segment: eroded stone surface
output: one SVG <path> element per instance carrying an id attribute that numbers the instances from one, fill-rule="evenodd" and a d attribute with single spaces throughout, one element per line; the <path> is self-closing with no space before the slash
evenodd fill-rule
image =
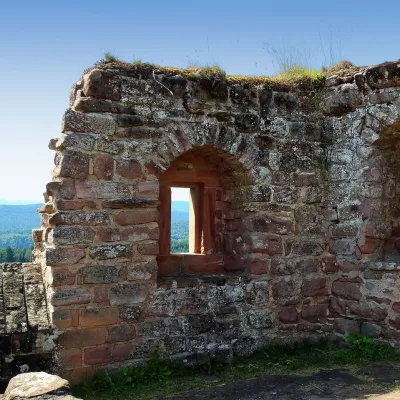
<path id="1" fill-rule="evenodd" d="M 0 264 L 0 302 L 1 306 L 0 317 L 0 358 L 2 365 L 0 373 L 0 388 L 15 374 L 26 371 L 36 371 L 42 369 L 50 369 L 52 365 L 53 351 L 55 347 L 54 339 L 49 321 L 45 290 L 40 265 L 13 263 Z"/>
<path id="2" fill-rule="evenodd" d="M 155 350 L 177 359 L 187 359 L 189 363 L 206 362 L 211 358 L 227 363 L 236 355 L 247 355 L 270 343 L 305 337 L 342 336 L 354 331 L 398 345 L 400 334 L 400 257 L 399 150 L 400 116 L 399 62 L 368 67 L 346 76 L 332 76 L 315 86 L 311 81 L 295 87 L 275 85 L 232 84 L 218 76 L 211 78 L 184 77 L 171 70 L 153 70 L 147 65 L 102 64 L 87 72 L 71 93 L 71 107 L 65 112 L 62 137 L 50 145 L 56 152 L 55 181 L 46 186 L 46 205 L 41 208 L 42 226 L 35 234 L 35 262 L 43 266 L 52 323 L 69 338 L 62 363 L 65 375 L 82 380 L 94 367 L 148 357 Z M 170 174 L 170 182 L 198 176 L 204 186 L 203 226 L 210 228 L 202 236 L 204 255 L 170 256 L 163 246 L 168 235 L 160 221 L 169 221 L 163 179 Z M 14 291 L 5 298 L 6 319 L 22 332 L 26 316 L 18 309 L 23 297 Z M 11 285 L 22 286 L 17 274 Z"/>

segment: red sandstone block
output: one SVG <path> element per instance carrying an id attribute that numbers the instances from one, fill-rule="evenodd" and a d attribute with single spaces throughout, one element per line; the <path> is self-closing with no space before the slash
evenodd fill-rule
<path id="1" fill-rule="evenodd" d="M 392 304 L 392 308 L 393 312 L 397 313 L 395 314 L 400 314 L 400 302 L 395 302 Z"/>
<path id="2" fill-rule="evenodd" d="M 85 257 L 85 253 L 84 249 L 77 248 L 73 247 L 69 248 L 63 248 L 57 247 L 59 248 L 47 248 L 45 253 L 47 265 L 51 266 L 64 265 L 68 265 L 75 264 L 83 258 Z"/>
<path id="3" fill-rule="evenodd" d="M 325 278 L 317 277 L 319 278 L 315 278 L 304 280 L 301 289 L 301 294 L 304 296 L 309 297 L 324 296 L 328 295 L 328 289 L 326 285 L 327 283 Z"/>
<path id="4" fill-rule="evenodd" d="M 339 265 L 337 261 L 336 255 L 326 255 L 322 258 L 321 262 L 322 262 L 324 272 L 329 273 L 335 273 L 339 271 Z"/>
<path id="5" fill-rule="evenodd" d="M 68 177 L 76 179 L 87 179 L 89 172 L 89 162 L 90 158 L 88 154 L 81 152 L 73 150 L 63 150 L 61 154 L 61 158 L 59 168 L 55 168 L 56 177 Z M 56 172 L 58 169 L 58 173 Z"/>
<path id="6" fill-rule="evenodd" d="M 368 303 L 364 302 L 347 302 L 347 308 L 346 312 L 354 315 L 358 317 L 363 319 L 367 319 L 375 321 L 381 321 L 386 318 L 388 313 L 387 306 L 385 305 L 376 304 L 373 302 Z"/>
<path id="7" fill-rule="evenodd" d="M 314 185 L 318 184 L 318 179 L 315 174 L 316 173 L 293 173 L 293 177 L 292 175 L 294 185 L 297 186 L 307 186 Z"/>
<path id="8" fill-rule="evenodd" d="M 54 306 L 59 306 L 75 304 L 85 304 L 90 302 L 90 295 L 89 291 L 85 288 L 81 287 L 65 287 L 61 288 L 55 288 L 53 294 L 51 298 L 51 304 Z"/>
<path id="9" fill-rule="evenodd" d="M 223 259 L 224 269 L 227 271 L 244 271 L 245 269 L 245 263 L 243 257 L 235 255 L 225 255 Z"/>
<path id="10" fill-rule="evenodd" d="M 248 262 L 248 266 L 251 274 L 255 275 L 259 275 L 268 274 L 270 271 L 271 264 L 271 260 L 269 259 L 253 259 Z"/>
<path id="11" fill-rule="evenodd" d="M 256 232 L 263 232 L 275 234 L 283 235 L 294 232 L 294 225 L 292 221 L 287 219 L 280 218 L 270 215 L 260 215 L 258 216 L 251 216 L 246 218 L 244 222 L 249 231 Z"/>
<path id="12" fill-rule="evenodd" d="M 93 159 L 93 174 L 99 179 L 106 180 L 110 180 L 113 178 L 114 170 L 114 158 L 108 155 L 96 155 Z"/>
<path id="13" fill-rule="evenodd" d="M 54 181 L 47 184 L 46 187 L 46 193 L 48 196 L 52 196 L 53 198 L 70 200 L 74 197 L 75 193 L 75 181 L 71 179 L 71 180 Z"/>
<path id="14" fill-rule="evenodd" d="M 137 280 L 149 280 L 155 278 L 155 274 L 157 273 L 158 268 L 157 259 L 153 255 L 148 257 L 134 257 L 131 264 L 127 268 L 124 272 L 126 271 L 126 275 L 124 275 L 124 280 L 134 281 Z M 119 276 L 122 277 L 123 273 L 120 272 Z"/>
<path id="15" fill-rule="evenodd" d="M 158 255 L 159 253 L 159 248 L 158 241 L 154 241 L 150 242 L 141 242 L 137 245 L 137 249 L 140 254 L 145 255 Z"/>
<path id="16" fill-rule="evenodd" d="M 340 333 L 343 334 L 347 334 L 357 332 L 359 332 L 360 328 L 360 324 L 359 321 L 346 319 L 342 318 L 339 318 L 334 320 L 334 327 L 335 331 Z"/>
<path id="17" fill-rule="evenodd" d="M 347 304 L 346 300 L 340 299 L 332 296 L 330 304 L 329 309 L 329 310 L 331 314 L 336 315 L 347 316 Z"/>
<path id="18" fill-rule="evenodd" d="M 67 328 L 72 326 L 72 319 L 71 310 L 61 309 L 59 310 L 55 310 L 52 314 L 52 322 L 55 327 L 60 328 Z"/>
<path id="19" fill-rule="evenodd" d="M 108 289 L 109 288 L 102 286 L 98 286 L 100 287 L 95 287 L 92 292 L 92 302 L 97 304 L 101 304 L 107 306 L 111 305 L 110 304 Z"/>
<path id="20" fill-rule="evenodd" d="M 110 346 L 95 346 L 97 347 L 88 348 L 84 349 L 83 360 L 84 360 L 84 364 L 89 365 L 96 365 L 109 363 L 112 359 L 112 347 Z"/>
<path id="21" fill-rule="evenodd" d="M 253 253 L 262 253 L 272 255 L 283 255 L 283 244 L 282 239 L 280 236 L 261 233 L 251 233 L 250 236 L 250 243 Z"/>
<path id="22" fill-rule="evenodd" d="M 158 276 L 170 276 L 181 275 L 183 268 L 183 255 L 167 255 L 163 256 L 157 256 L 158 268 Z"/>
<path id="23" fill-rule="evenodd" d="M 120 361 L 131 358 L 131 353 L 134 347 L 133 343 L 128 342 L 126 343 L 118 343 L 114 345 L 112 352 L 112 357 L 113 361 Z"/>
<path id="24" fill-rule="evenodd" d="M 153 208 L 145 208 L 147 209 L 133 210 L 127 210 L 119 212 L 115 217 L 116 223 L 122 226 L 133 225 L 143 224 L 153 222 L 157 222 L 159 215 L 157 210 Z"/>
<path id="25" fill-rule="evenodd" d="M 289 306 L 287 307 L 283 307 L 281 311 L 280 311 L 278 315 L 279 321 L 280 321 L 286 324 L 294 324 L 298 322 L 298 312 L 295 306 Z"/>
<path id="26" fill-rule="evenodd" d="M 207 273 L 223 271 L 224 268 L 223 263 L 223 256 L 215 254 L 206 255 L 198 254 L 184 254 L 183 259 L 183 265 L 184 271 L 191 272 L 202 272 Z"/>
<path id="27" fill-rule="evenodd" d="M 54 267 L 56 268 L 52 268 L 52 275 L 53 279 L 52 286 L 64 286 L 73 285 L 75 282 L 76 274 L 68 269 L 69 268 Z"/>
<path id="28" fill-rule="evenodd" d="M 340 270 L 347 273 L 353 271 L 364 271 L 366 267 L 365 268 L 365 264 L 361 263 L 345 261 L 341 261 L 339 264 Z"/>
<path id="29" fill-rule="evenodd" d="M 118 307 L 110 307 L 106 308 L 92 308 L 82 309 L 80 312 L 80 322 L 81 326 L 86 327 L 104 326 L 108 325 L 112 325 L 118 322 Z"/>
<path id="30" fill-rule="evenodd" d="M 320 305 L 315 305 L 303 306 L 302 312 L 301 313 L 301 317 L 306 320 L 312 322 L 325 322 L 327 317 L 327 313 L 328 307 L 326 304 L 318 304 Z"/>
<path id="31" fill-rule="evenodd" d="M 360 285 L 361 281 L 359 279 L 351 280 L 343 279 L 335 281 L 332 285 L 332 294 L 342 298 L 353 300 L 360 300 L 362 296 L 360 289 Z"/>
<path id="32" fill-rule="evenodd" d="M 400 329 L 400 317 L 399 317 L 395 318 L 396 319 L 390 321 L 390 324 L 397 329 Z"/>
<path id="33" fill-rule="evenodd" d="M 137 186 L 137 193 L 140 197 L 144 197 L 148 199 L 152 199 L 157 200 L 159 197 L 159 185 L 158 181 L 154 180 L 153 181 L 149 181 L 139 182 Z"/>
<path id="34" fill-rule="evenodd" d="M 131 185 L 125 183 L 117 182 L 106 181 L 88 180 L 83 181 L 76 181 L 75 187 L 76 191 L 76 196 L 80 199 L 126 199 L 131 198 Z"/>
<path id="35" fill-rule="evenodd" d="M 97 234 L 97 235 L 101 242 L 106 242 L 121 241 L 121 235 L 118 229 L 108 227 L 106 228 L 102 228 L 98 229 Z M 126 240 L 124 239 L 122 239 L 122 240 Z"/>
<path id="36" fill-rule="evenodd" d="M 272 292 L 274 299 L 288 299 L 294 295 L 294 282 L 291 280 L 287 281 L 284 279 L 279 279 L 274 281 L 273 280 L 272 288 Z"/>
<path id="37" fill-rule="evenodd" d="M 215 210 L 215 218 L 219 220 L 222 219 L 222 210 L 217 210 L 219 209 Z"/>
<path id="38" fill-rule="evenodd" d="M 132 226 L 125 229 L 121 232 L 121 240 L 127 240 L 136 242 L 143 240 L 159 240 L 159 225 L 155 222 L 145 224 Z"/>
<path id="39" fill-rule="evenodd" d="M 84 200 L 66 200 L 60 199 L 56 201 L 56 209 L 59 211 L 66 211 L 83 210 L 84 208 L 91 209 L 96 209 L 96 204 L 94 201 Z"/>
<path id="40" fill-rule="evenodd" d="M 129 284 L 119 284 L 111 287 L 110 292 L 110 303 L 112 306 L 127 305 L 134 305 L 143 302 L 146 298 L 149 292 L 150 287 L 148 285 L 133 283 Z"/>
<path id="41" fill-rule="evenodd" d="M 332 226 L 332 230 L 331 232 L 333 237 L 341 238 L 348 237 L 353 237 L 357 236 L 357 235 L 359 228 L 357 225 L 349 224 L 342 224 L 338 225 L 334 225 Z"/>
<path id="42" fill-rule="evenodd" d="M 79 310 L 77 309 L 73 309 L 72 311 L 71 309 L 72 326 L 73 327 L 77 327 L 79 324 Z"/>
<path id="43" fill-rule="evenodd" d="M 88 346 L 99 345 L 105 343 L 106 339 L 106 328 L 100 327 L 101 328 L 79 329 L 67 330 L 62 333 L 59 337 L 59 343 L 61 347 L 67 349 L 74 348 L 78 348 Z"/>
<path id="44" fill-rule="evenodd" d="M 143 172 L 141 164 L 136 160 L 134 159 L 127 159 L 125 160 L 117 160 L 116 165 L 116 169 L 118 174 L 124 177 L 132 179 L 139 179 L 143 177 Z"/>
<path id="45" fill-rule="evenodd" d="M 119 324 L 121 325 L 117 325 L 110 327 L 108 327 L 108 333 L 107 342 L 109 343 L 122 342 L 129 341 L 135 339 L 136 335 L 136 331 L 135 326 L 131 325 L 123 324 Z"/>
<path id="46" fill-rule="evenodd" d="M 248 253 L 249 248 L 249 244 L 245 241 L 242 235 L 238 233 L 225 233 L 224 236 L 223 240 L 224 252 L 227 254 L 239 254 Z M 250 241 L 249 237 L 246 241 Z"/>
<path id="47" fill-rule="evenodd" d="M 233 232 L 235 232 L 239 230 L 242 225 L 242 221 L 237 219 L 232 219 L 234 220 L 226 220 L 225 223 L 225 227 L 226 231 Z"/>
<path id="48" fill-rule="evenodd" d="M 155 164 L 153 160 L 149 161 L 144 164 L 145 170 L 147 177 L 147 179 L 158 179 L 158 178 L 162 173 L 163 172 L 160 167 L 160 166 Z"/>
<path id="49" fill-rule="evenodd" d="M 381 246 L 382 242 L 381 240 L 376 240 L 367 238 L 364 242 L 358 242 L 358 246 L 362 254 L 371 254 L 378 250 Z"/>
<path id="50" fill-rule="evenodd" d="M 383 251 L 385 255 L 397 255 L 400 247 L 400 241 L 397 239 L 386 239 L 384 243 Z"/>
<path id="51" fill-rule="evenodd" d="M 69 369 L 78 368 L 82 366 L 82 354 L 81 349 L 73 348 L 71 349 L 62 349 L 58 351 L 58 356 L 61 364 L 63 368 Z"/>

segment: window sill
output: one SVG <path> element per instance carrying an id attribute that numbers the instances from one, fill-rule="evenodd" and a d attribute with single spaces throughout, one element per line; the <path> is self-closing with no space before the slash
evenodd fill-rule
<path id="1" fill-rule="evenodd" d="M 170 277 L 186 275 L 214 275 L 219 274 L 244 272 L 245 268 L 244 260 L 241 256 L 235 255 L 211 254 L 181 253 L 176 253 L 168 255 L 159 255 L 157 259 L 158 263 L 158 277 Z"/>
<path id="2" fill-rule="evenodd" d="M 176 253 L 168 255 L 160 256 L 157 257 L 158 265 L 158 276 L 178 276 L 183 274 L 200 273 L 216 273 L 224 271 L 223 255 L 219 254 L 208 254 L 186 253 Z"/>

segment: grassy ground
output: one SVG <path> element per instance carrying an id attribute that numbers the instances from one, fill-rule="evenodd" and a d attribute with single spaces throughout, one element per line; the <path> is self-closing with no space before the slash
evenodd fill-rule
<path id="1" fill-rule="evenodd" d="M 154 356 L 147 365 L 141 368 L 127 368 L 116 373 L 99 373 L 90 380 L 73 388 L 73 393 L 78 397 L 89 400 L 94 399 L 112 400 L 123 399 L 142 399 L 165 398 L 173 394 L 196 389 L 204 389 L 240 380 L 279 374 L 309 374 L 322 368 L 347 367 L 357 372 L 361 366 L 374 362 L 398 363 L 400 359 L 399 354 L 389 347 L 374 342 L 370 339 L 358 337 L 350 337 L 347 347 L 331 344 L 314 344 L 304 343 L 289 347 L 272 347 L 259 352 L 248 358 L 239 359 L 230 365 L 220 365 L 216 364 L 195 368 L 191 368 L 168 364 L 158 356 Z"/>

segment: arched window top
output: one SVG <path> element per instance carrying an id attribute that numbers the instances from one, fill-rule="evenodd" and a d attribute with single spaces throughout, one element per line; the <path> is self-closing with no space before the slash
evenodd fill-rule
<path id="1" fill-rule="evenodd" d="M 234 238 L 243 231 L 241 213 L 241 197 L 234 192 L 248 186 L 248 174 L 239 161 L 229 154 L 210 146 L 203 146 L 187 151 L 174 160 L 159 179 L 160 188 L 159 207 L 159 225 L 160 229 L 158 262 L 159 268 L 159 276 L 176 276 L 180 274 L 215 273 L 221 273 L 227 270 L 225 259 L 231 266 L 234 261 L 236 272 L 244 268 L 241 252 L 241 243 L 237 244 Z M 171 188 L 189 188 L 189 253 L 171 253 Z"/>

